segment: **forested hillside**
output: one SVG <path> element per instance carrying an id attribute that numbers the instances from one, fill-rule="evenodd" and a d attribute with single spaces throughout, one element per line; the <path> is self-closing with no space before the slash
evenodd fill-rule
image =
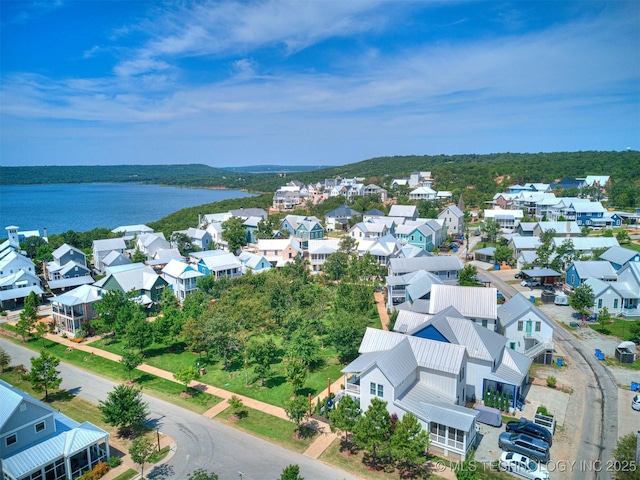
<path id="1" fill-rule="evenodd" d="M 128 182 L 152 183 L 192 187 L 216 187 L 246 189 L 256 192 L 272 192 L 280 186 L 293 179 L 308 183 L 335 177 L 363 177 L 366 183 L 374 183 L 387 188 L 393 178 L 407 176 L 413 171 L 431 171 L 435 182 L 433 189 L 451 191 L 455 200 L 462 194 L 467 205 L 480 207 L 497 192 L 502 191 L 510 184 L 532 182 L 551 183 L 562 178 L 581 177 L 588 175 L 609 175 L 613 181 L 609 192 L 610 204 L 622 208 L 640 206 L 640 151 L 610 152 L 586 151 L 530 154 L 506 153 L 483 155 L 456 155 L 380 157 L 346 165 L 307 172 L 289 173 L 283 177 L 276 173 L 253 174 L 246 172 L 233 172 L 204 165 L 108 166 L 56 167 L 2 167 L 0 171 L 1 185 L 12 185 L 46 183 Z"/>

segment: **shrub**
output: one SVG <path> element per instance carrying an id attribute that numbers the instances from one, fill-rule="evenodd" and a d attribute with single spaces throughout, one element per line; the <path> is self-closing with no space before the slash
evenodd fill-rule
<path id="1" fill-rule="evenodd" d="M 93 469 L 84 473 L 80 478 L 80 480 L 97 480 L 104 476 L 108 471 L 110 467 L 106 462 L 99 462 Z"/>
<path id="2" fill-rule="evenodd" d="M 115 456 L 111 456 L 108 461 L 108 463 L 109 467 L 113 468 L 117 467 L 121 464 L 121 460 L 120 458 Z"/>
<path id="3" fill-rule="evenodd" d="M 538 407 L 536 413 L 546 416 L 552 417 L 553 416 L 548 410 L 546 406 L 542 405 Z"/>
<path id="4" fill-rule="evenodd" d="M 557 382 L 556 377 L 554 376 L 550 376 L 546 378 L 547 385 L 551 388 L 556 388 Z"/>

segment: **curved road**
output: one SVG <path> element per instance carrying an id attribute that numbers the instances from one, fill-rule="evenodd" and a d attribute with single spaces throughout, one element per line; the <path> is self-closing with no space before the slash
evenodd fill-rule
<path id="1" fill-rule="evenodd" d="M 221 479 L 277 479 L 288 464 L 299 464 L 301 475 L 309 480 L 318 479 L 345 479 L 356 480 L 357 477 L 300 454 L 295 453 L 154 397 L 144 395 L 144 400 L 149 403 L 151 424 L 174 439 L 178 446 L 175 455 L 165 464 L 155 468 L 146 477 L 150 479 L 183 479 L 195 469 L 201 468 L 217 473 Z M 75 394 L 94 403 L 105 399 L 108 393 L 116 384 L 91 373 L 61 362 L 59 367 L 63 381 L 61 388 L 71 391 Z M 30 358 L 35 355 L 33 351 L 0 338 L 0 344 L 11 356 L 13 364 L 30 365 Z"/>
<path id="2" fill-rule="evenodd" d="M 578 444 L 573 447 L 578 462 L 585 461 L 583 468 L 578 465 L 571 469 L 570 477 L 577 480 L 588 479 L 602 480 L 614 478 L 612 473 L 607 471 L 607 465 L 613 458 L 613 450 L 618 439 L 617 429 L 618 407 L 618 386 L 614 378 L 607 368 L 597 361 L 591 351 L 587 351 L 580 342 L 550 317 L 557 326 L 554 331 L 555 340 L 562 343 L 566 352 L 577 366 L 582 370 L 587 380 L 585 387 L 585 396 L 581 404 L 570 403 L 569 408 L 581 408 L 582 424 L 580 429 L 582 433 Z M 490 271 L 482 271 L 503 294 L 508 299 L 519 293 L 516 289 Z M 601 472 L 596 468 L 589 468 L 597 460 L 601 463 Z"/>

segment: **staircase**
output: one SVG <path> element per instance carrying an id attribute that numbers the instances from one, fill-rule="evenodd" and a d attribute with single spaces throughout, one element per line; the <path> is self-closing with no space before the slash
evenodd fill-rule
<path id="1" fill-rule="evenodd" d="M 524 355 L 532 359 L 536 358 L 540 354 L 548 350 L 553 350 L 553 342 L 540 342 L 535 345 L 524 352 Z"/>

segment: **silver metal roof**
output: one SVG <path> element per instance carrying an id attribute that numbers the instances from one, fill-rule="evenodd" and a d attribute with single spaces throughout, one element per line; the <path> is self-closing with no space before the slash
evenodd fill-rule
<path id="1" fill-rule="evenodd" d="M 433 284 L 431 291 L 430 314 L 435 314 L 448 307 L 452 306 L 465 317 L 472 318 L 496 320 L 497 318 L 497 289 L 492 287 L 471 287 L 447 285 L 441 285 Z"/>
<path id="2" fill-rule="evenodd" d="M 408 337 L 393 348 L 382 355 L 376 360 L 376 364 L 394 388 L 401 384 L 411 373 L 415 371 L 418 365 Z"/>
<path id="3" fill-rule="evenodd" d="M 616 275 L 616 271 L 609 261 L 601 260 L 599 261 L 574 261 L 573 264 L 575 270 L 581 279 L 592 278 L 602 279 L 611 277 Z"/>
<path id="4" fill-rule="evenodd" d="M 636 256 L 640 256 L 639 252 L 619 246 L 615 246 L 610 248 L 602 254 L 600 255 L 600 259 L 615 263 L 619 265 L 623 265 L 628 262 Z"/>
<path id="5" fill-rule="evenodd" d="M 424 314 L 406 310 L 399 310 L 394 326 L 394 331 L 402 333 L 406 333 L 414 330 L 417 326 L 422 325 L 430 318 Z"/>
<path id="6" fill-rule="evenodd" d="M 464 265 L 458 257 L 449 255 L 440 255 L 438 256 L 432 256 L 413 258 L 394 258 L 390 260 L 390 269 L 394 275 L 399 275 L 420 270 L 424 270 L 432 272 L 447 271 L 458 271 L 463 269 Z"/>
<path id="7" fill-rule="evenodd" d="M 506 327 L 512 324 L 528 312 L 530 311 L 547 324 L 554 330 L 555 326 L 551 320 L 537 307 L 527 298 L 521 294 L 517 294 L 510 299 L 505 303 L 499 306 L 497 310 L 500 324 L 502 327 Z"/>

